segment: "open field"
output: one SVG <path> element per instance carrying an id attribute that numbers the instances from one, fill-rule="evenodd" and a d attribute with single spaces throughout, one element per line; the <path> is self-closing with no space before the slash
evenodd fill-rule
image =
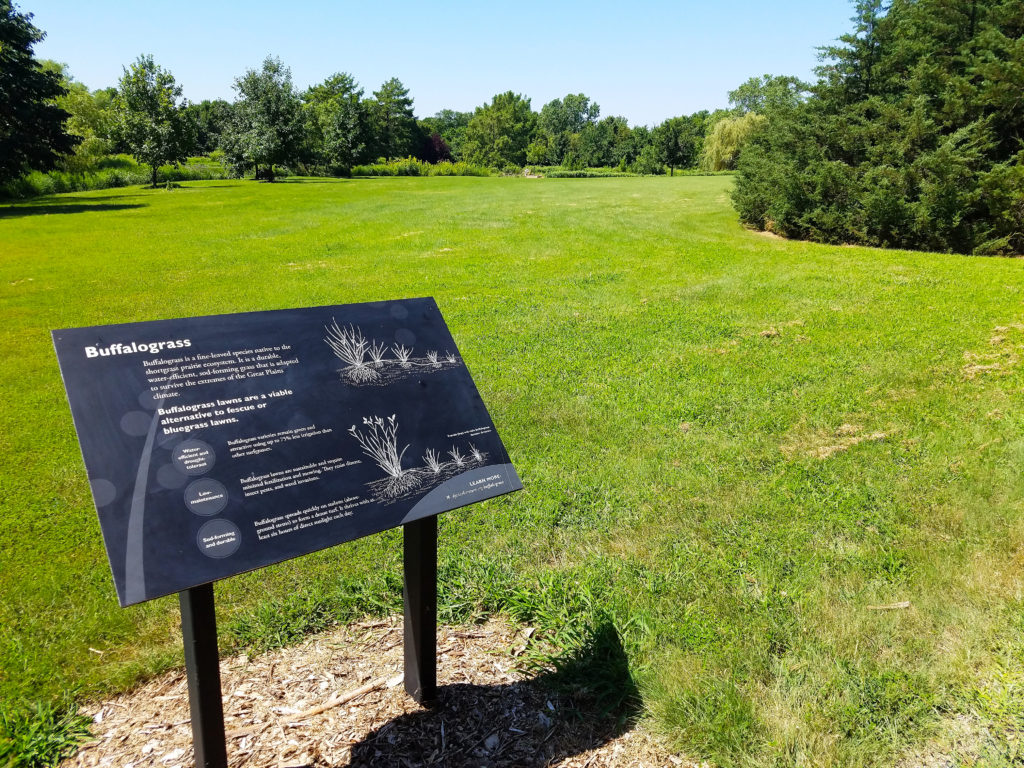
<path id="1" fill-rule="evenodd" d="M 578 179 L 478 178 L 196 182 L 171 191 L 134 188 L 61 196 L 0 208 L 0 393 L 0 697 L 5 703 L 123 687 L 180 661 L 176 600 L 163 599 L 124 611 L 118 608 L 48 330 L 71 326 L 428 295 L 436 296 L 527 490 L 441 518 L 442 617 L 462 620 L 497 611 L 536 625 L 570 652 L 612 629 L 623 645 L 650 724 L 683 753 L 736 765 L 888 765 L 904 754 L 942 753 L 996 767 L 1023 759 L 1024 715 L 1024 262 L 788 242 L 742 230 L 728 202 L 729 177 Z M 400 602 L 400 537 L 392 532 L 221 583 L 217 589 L 224 646 L 266 649 L 338 620 L 393 610 Z"/>

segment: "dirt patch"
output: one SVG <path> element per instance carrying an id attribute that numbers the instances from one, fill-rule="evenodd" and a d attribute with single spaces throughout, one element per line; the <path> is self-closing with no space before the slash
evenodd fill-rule
<path id="1" fill-rule="evenodd" d="M 530 631 L 496 619 L 481 625 L 440 628 L 438 636 L 439 705 L 429 710 L 418 705 L 402 690 L 402 623 L 400 617 L 342 628 L 316 636 L 301 645 L 251 658 L 244 655 L 221 660 L 221 669 L 229 763 L 231 767 L 285 768 L 343 766 L 548 767 L 581 768 L 698 766 L 666 751 L 646 731 L 587 709 L 583 700 L 557 693 L 543 678 L 524 671 L 523 654 L 532 643 Z M 185 768 L 193 764 L 186 679 L 176 670 L 122 695 L 87 705 L 83 710 L 93 717 L 95 738 L 61 768 L 110 766 L 120 768 Z"/>
<path id="2" fill-rule="evenodd" d="M 779 448 L 787 458 L 806 457 L 822 460 L 846 451 L 860 443 L 881 441 L 888 437 L 888 433 L 879 431 L 867 432 L 859 425 L 845 423 L 831 432 L 820 430 L 809 433 L 793 433 L 788 441 Z"/>

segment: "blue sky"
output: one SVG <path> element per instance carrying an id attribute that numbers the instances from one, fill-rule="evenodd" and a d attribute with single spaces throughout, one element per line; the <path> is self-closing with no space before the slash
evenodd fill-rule
<path id="1" fill-rule="evenodd" d="M 568 93 L 584 92 L 600 105 L 602 115 L 623 115 L 633 124 L 654 124 L 670 116 L 727 106 L 727 92 L 751 76 L 767 73 L 811 77 L 817 49 L 849 30 L 853 9 L 848 0 L 799 0 L 777 3 L 744 0 L 596 2 L 426 2 L 333 2 L 314 0 L 292 2 L 164 0 L 16 0 L 20 11 L 35 13 L 35 24 L 48 35 L 36 48 L 37 56 L 67 62 L 74 77 L 93 88 L 115 85 L 124 67 L 142 53 L 154 54 L 156 62 L 173 73 L 188 99 L 233 98 L 232 80 L 273 53 L 291 68 L 295 84 L 301 89 L 339 70 L 351 73 L 368 94 L 393 75 L 409 87 L 417 116 L 428 116 L 443 108 L 469 110 L 507 89 L 529 96 L 535 109 Z"/>

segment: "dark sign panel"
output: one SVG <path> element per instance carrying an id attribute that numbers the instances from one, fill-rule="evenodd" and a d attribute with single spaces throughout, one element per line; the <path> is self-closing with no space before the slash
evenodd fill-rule
<path id="1" fill-rule="evenodd" d="M 120 602 L 127 606 L 260 567 L 519 489 L 522 485 L 433 299 L 410 300 L 191 318 L 54 331 L 53 338 L 86 465 Z"/>

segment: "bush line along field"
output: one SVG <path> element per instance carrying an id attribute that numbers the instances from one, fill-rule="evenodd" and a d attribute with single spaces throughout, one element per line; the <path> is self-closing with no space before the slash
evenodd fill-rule
<path id="1" fill-rule="evenodd" d="M 993 766 L 1021 758 L 1012 736 L 1024 727 L 1022 572 L 1024 461 L 1024 295 L 1020 262 L 791 242 L 743 230 L 728 202 L 729 177 L 611 178 L 598 182 L 464 177 L 185 183 L 175 190 L 128 189 L 60 196 L 0 208 L 2 339 L 0 594 L 0 696 L 10 712 L 19 701 L 99 694 L 181 662 L 176 601 L 166 598 L 127 610 L 118 609 L 48 331 L 61 327 L 429 295 L 436 297 L 527 488 L 523 492 L 441 517 L 441 616 L 460 621 L 498 610 L 537 625 L 569 653 L 609 627 L 622 639 L 649 723 L 682 752 L 726 765 L 887 765 L 902 753 L 934 749 Z M 400 535 L 392 531 L 216 585 L 224 646 L 259 650 L 356 615 L 394 610 L 400 605 Z"/>

